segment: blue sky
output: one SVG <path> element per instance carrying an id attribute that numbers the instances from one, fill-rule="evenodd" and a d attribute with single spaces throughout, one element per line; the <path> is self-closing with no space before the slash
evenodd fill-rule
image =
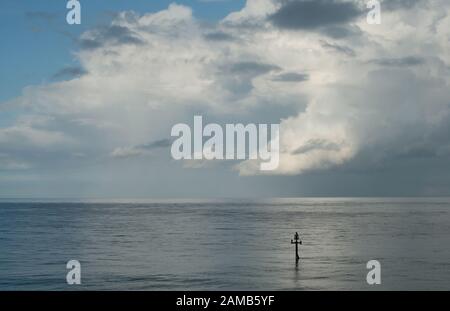
<path id="1" fill-rule="evenodd" d="M 200 19 L 208 21 L 215 21 L 240 8 L 245 4 L 245 0 L 209 0 L 181 0 L 177 1 L 165 0 L 135 0 L 131 1 L 115 0 L 97 0 L 79 1 L 82 5 L 82 25 L 68 25 L 65 20 L 67 11 L 66 6 L 66 1 L 62 0 L 24 0 L 2 0 L 0 6 L 0 35 L 2 39 L 2 46 L 0 50 L 0 102 L 18 96 L 24 86 L 52 82 L 52 76 L 62 68 L 67 66 L 74 65 L 75 61 L 72 52 L 77 49 L 73 39 L 88 29 L 108 22 L 115 12 L 131 10 L 141 13 L 153 12 L 163 10 L 171 3 L 185 4 L 193 9 L 194 16 Z M 0 121 L 5 122 L 10 118 L 3 113 Z"/>

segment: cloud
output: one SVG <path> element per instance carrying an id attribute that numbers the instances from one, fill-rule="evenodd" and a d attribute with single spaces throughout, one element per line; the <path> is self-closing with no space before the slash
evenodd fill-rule
<path id="1" fill-rule="evenodd" d="M 142 150 L 131 147 L 119 147 L 121 148 L 117 148 L 111 152 L 111 157 L 116 158 L 128 158 L 133 157 L 140 156 L 144 154 L 144 151 Z"/>
<path id="2" fill-rule="evenodd" d="M 323 47 L 329 50 L 336 51 L 336 52 L 344 54 L 350 57 L 355 57 L 356 55 L 355 51 L 352 49 L 346 46 L 341 45 L 327 42 L 327 41 L 322 40 L 321 43 Z"/>
<path id="3" fill-rule="evenodd" d="M 212 41 L 230 41 L 234 40 L 234 37 L 227 33 L 220 31 L 215 31 L 217 32 L 212 32 L 205 34 L 205 39 Z"/>
<path id="4" fill-rule="evenodd" d="M 275 65 L 261 62 L 249 61 L 239 61 L 241 62 L 228 63 L 223 65 L 219 65 L 220 76 L 220 80 L 217 81 L 223 89 L 227 90 L 231 96 L 231 98 L 242 98 L 250 94 L 254 87 L 254 79 L 274 71 L 278 71 L 282 69 Z"/>
<path id="5" fill-rule="evenodd" d="M 43 148 L 54 145 L 70 142 L 69 138 L 65 136 L 63 132 L 55 131 L 51 131 L 42 129 L 38 129 L 25 125 L 17 125 L 9 127 L 0 129 L 0 144 L 11 146 L 16 145 L 25 145 L 29 144 L 39 148 Z"/>
<path id="6" fill-rule="evenodd" d="M 80 38 L 81 48 L 74 52 L 80 67 L 73 71 L 68 70 L 67 80 L 25 87 L 22 94 L 4 106 L 13 107 L 34 121 L 30 123 L 19 122 L 0 129 L 2 152 L 15 156 L 11 151 L 18 150 L 31 156 L 20 160 L 34 167 L 43 159 L 32 152 L 39 147 L 49 152 L 64 149 L 66 153 L 87 155 L 73 164 L 83 163 L 87 175 L 91 173 L 90 167 L 110 164 L 106 172 L 120 175 L 122 165 L 148 160 L 147 155 L 163 155 L 155 151 L 168 147 L 169 141 L 159 139 L 167 136 L 173 124 L 191 121 L 194 113 L 218 123 L 258 122 L 281 123 L 280 148 L 280 169 L 269 173 L 276 175 L 295 175 L 318 171 L 371 171 L 382 165 L 394 165 L 399 157 L 410 158 L 417 157 L 431 165 L 449 154 L 450 138 L 449 43 L 448 34 L 450 22 L 448 1 L 439 0 L 429 7 L 415 6 L 415 10 L 383 11 L 382 25 L 368 25 L 364 18 L 359 18 L 361 1 L 302 1 L 248 0 L 244 9 L 232 13 L 216 24 L 205 24 L 195 18 L 190 8 L 174 4 L 162 11 L 140 15 L 129 12 L 120 13 L 109 25 L 87 31 Z M 148 165 L 149 170 L 159 170 L 163 167 L 170 171 L 174 179 L 187 173 L 168 156 L 158 158 L 158 163 Z M 261 175 L 258 165 L 243 160 L 237 167 L 241 175 Z M 131 161 L 116 161 L 115 158 L 129 158 Z M 83 73 L 71 79 L 70 73 Z M 230 167 L 219 165 L 222 170 Z"/>
<path id="7" fill-rule="evenodd" d="M 421 3 L 426 3 L 426 0 L 382 0 L 381 4 L 383 8 L 384 8 L 388 10 L 410 9 Z"/>
<path id="8" fill-rule="evenodd" d="M 143 44 L 143 41 L 139 38 L 137 34 L 125 26 L 117 25 L 112 25 L 107 27 L 100 27 L 94 30 L 88 32 L 83 35 L 79 41 L 79 44 L 82 49 L 96 49 L 101 47 L 106 44 L 123 45 L 131 44 L 132 45 L 136 45 Z"/>
<path id="9" fill-rule="evenodd" d="M 86 70 L 84 68 L 77 66 L 71 66 L 63 68 L 54 74 L 53 77 L 57 79 L 64 78 L 70 79 L 82 76 L 83 75 L 87 74 Z"/>
<path id="10" fill-rule="evenodd" d="M 330 26 L 324 27 L 320 29 L 320 32 L 329 37 L 336 39 L 341 39 L 350 37 L 355 36 L 362 35 L 361 31 L 358 27 L 346 25 L 344 26 L 340 25 L 336 26 L 337 25 L 333 26 Z"/>
<path id="11" fill-rule="evenodd" d="M 168 147 L 172 145 L 172 140 L 170 139 L 161 139 L 163 140 L 158 140 L 150 143 L 148 144 L 141 145 L 140 147 L 146 150 L 152 150 L 160 148 L 164 148 Z"/>
<path id="12" fill-rule="evenodd" d="M 276 11 L 278 5 L 277 1 L 271 0 L 247 0 L 244 8 L 239 11 L 231 13 L 221 21 L 221 24 L 229 27 L 248 28 L 252 31 L 258 31 L 266 20 L 268 16 Z"/>
<path id="13" fill-rule="evenodd" d="M 299 0 L 297 1 L 288 1 L 283 5 L 273 14 L 269 16 L 269 20 L 276 26 L 283 29 L 296 30 L 306 30 L 317 29 L 325 26 L 345 24 L 355 20 L 357 17 L 361 16 L 362 12 L 354 2 L 345 2 L 333 0 Z"/>
<path id="14" fill-rule="evenodd" d="M 380 66 L 395 67 L 405 67 L 416 66 L 421 65 L 425 63 L 425 61 L 422 57 L 410 56 L 406 56 L 408 57 L 394 58 L 384 58 L 371 60 L 370 63 L 372 63 Z"/>
<path id="15" fill-rule="evenodd" d="M 241 62 L 231 64 L 223 68 L 227 73 L 241 75 L 247 75 L 256 76 L 264 74 L 274 70 L 278 70 L 281 68 L 275 65 L 249 61 Z"/>
<path id="16" fill-rule="evenodd" d="M 162 149 L 170 147 L 173 141 L 169 139 L 161 139 L 163 140 L 158 140 L 150 143 L 137 146 L 129 147 L 122 147 L 114 149 L 111 153 L 111 157 L 116 158 L 127 158 L 134 157 L 151 154 L 151 152 L 157 149 Z"/>
<path id="17" fill-rule="evenodd" d="M 339 151 L 341 147 L 337 144 L 332 142 L 327 141 L 323 139 L 313 139 L 306 141 L 305 144 L 300 147 L 292 152 L 292 154 L 296 155 L 300 154 L 304 154 L 313 150 L 318 150 L 335 151 Z"/>
<path id="18" fill-rule="evenodd" d="M 309 76 L 308 74 L 304 74 L 292 72 L 286 72 L 288 73 L 283 73 L 275 76 L 274 78 L 273 76 L 273 81 L 282 82 L 302 82 L 307 81 L 309 80 Z"/>

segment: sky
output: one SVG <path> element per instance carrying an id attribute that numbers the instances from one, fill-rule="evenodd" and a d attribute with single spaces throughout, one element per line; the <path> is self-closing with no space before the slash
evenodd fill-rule
<path id="1" fill-rule="evenodd" d="M 367 0 L 193 0 L 189 1 L 101 0 L 81 1 L 81 25 L 67 25 L 65 1 L 3 0 L 0 5 L 0 69 L 0 197 L 91 198 L 188 198 L 334 196 L 450 196 L 450 2 L 446 0 L 381 0 L 381 25 L 367 23 Z M 261 172 L 254 161 L 174 161 L 170 154 L 170 132 L 173 125 L 181 122 L 192 124 L 193 115 L 202 115 L 206 123 L 280 123 L 280 165 L 276 171 Z"/>

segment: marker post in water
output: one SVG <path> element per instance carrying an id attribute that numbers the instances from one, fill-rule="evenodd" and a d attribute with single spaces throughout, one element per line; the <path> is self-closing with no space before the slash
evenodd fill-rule
<path id="1" fill-rule="evenodd" d="M 296 258 L 296 262 L 297 264 L 300 258 L 298 254 L 298 247 L 299 243 L 301 246 L 302 242 L 299 238 L 299 235 L 297 231 L 294 236 L 294 240 L 291 239 L 291 244 L 295 244 L 295 252 Z"/>

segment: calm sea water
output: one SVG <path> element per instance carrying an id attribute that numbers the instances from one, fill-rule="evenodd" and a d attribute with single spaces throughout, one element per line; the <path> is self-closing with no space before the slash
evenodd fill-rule
<path id="1" fill-rule="evenodd" d="M 113 203 L 89 202 L 68 203 L 0 202 L 0 290 L 286 290 L 305 290 L 440 289 L 450 290 L 450 199 L 294 199 L 226 201 L 193 201 Z M 377 287 L 366 285 L 366 263 L 372 258 L 381 262 L 382 284 Z M 74 287 L 66 284 L 66 262 L 72 259 L 81 261 L 82 285 Z M 304 241 L 300 251 L 301 260 L 296 267 L 293 246 L 289 242 L 296 230 Z"/>

